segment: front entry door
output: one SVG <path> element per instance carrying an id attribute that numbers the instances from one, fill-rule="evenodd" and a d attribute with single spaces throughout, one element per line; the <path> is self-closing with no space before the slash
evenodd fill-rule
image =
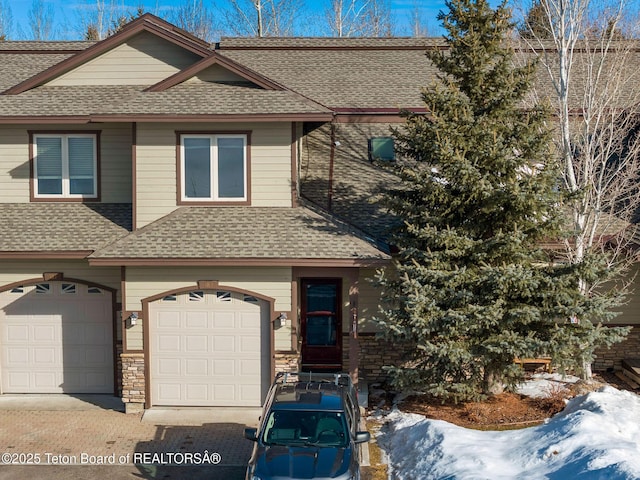
<path id="1" fill-rule="evenodd" d="M 342 329 L 341 306 L 341 279 L 304 279 L 301 284 L 302 290 L 301 306 L 302 366 L 303 371 L 342 371 Z"/>

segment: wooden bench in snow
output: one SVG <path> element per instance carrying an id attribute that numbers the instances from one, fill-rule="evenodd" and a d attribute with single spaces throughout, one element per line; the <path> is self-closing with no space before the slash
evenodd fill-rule
<path id="1" fill-rule="evenodd" d="M 551 364 L 551 357 L 541 357 L 539 358 L 515 358 L 513 363 L 519 364 L 523 369 L 526 364 L 544 365 L 545 370 L 549 373 L 553 372 L 552 371 Z"/>

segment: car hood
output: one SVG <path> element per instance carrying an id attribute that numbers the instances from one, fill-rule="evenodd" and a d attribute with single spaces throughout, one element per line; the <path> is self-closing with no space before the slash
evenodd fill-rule
<path id="1" fill-rule="evenodd" d="M 320 447 L 261 446 L 257 453 L 255 474 L 272 478 L 293 478 L 298 479 L 331 478 L 344 474 L 349 470 L 352 454 L 352 448 Z"/>

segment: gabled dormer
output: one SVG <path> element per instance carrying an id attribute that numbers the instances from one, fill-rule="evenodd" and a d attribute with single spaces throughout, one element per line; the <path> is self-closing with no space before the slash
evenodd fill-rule
<path id="1" fill-rule="evenodd" d="M 212 52 L 207 43 L 151 14 L 144 14 L 114 35 L 6 90 L 3 94 L 19 94 L 39 86 L 125 85 L 153 85 L 208 56 Z"/>

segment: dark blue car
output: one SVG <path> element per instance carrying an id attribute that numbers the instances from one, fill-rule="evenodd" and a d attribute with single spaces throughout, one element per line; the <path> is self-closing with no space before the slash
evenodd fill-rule
<path id="1" fill-rule="evenodd" d="M 349 376 L 345 374 L 326 374 L 288 373 L 278 375 L 267 396 L 259 428 L 245 428 L 245 437 L 255 442 L 247 473 L 246 480 L 327 479 L 351 480 L 360 478 L 359 465 L 359 444 L 370 440 L 370 433 L 359 430 L 360 416 L 356 393 Z"/>

